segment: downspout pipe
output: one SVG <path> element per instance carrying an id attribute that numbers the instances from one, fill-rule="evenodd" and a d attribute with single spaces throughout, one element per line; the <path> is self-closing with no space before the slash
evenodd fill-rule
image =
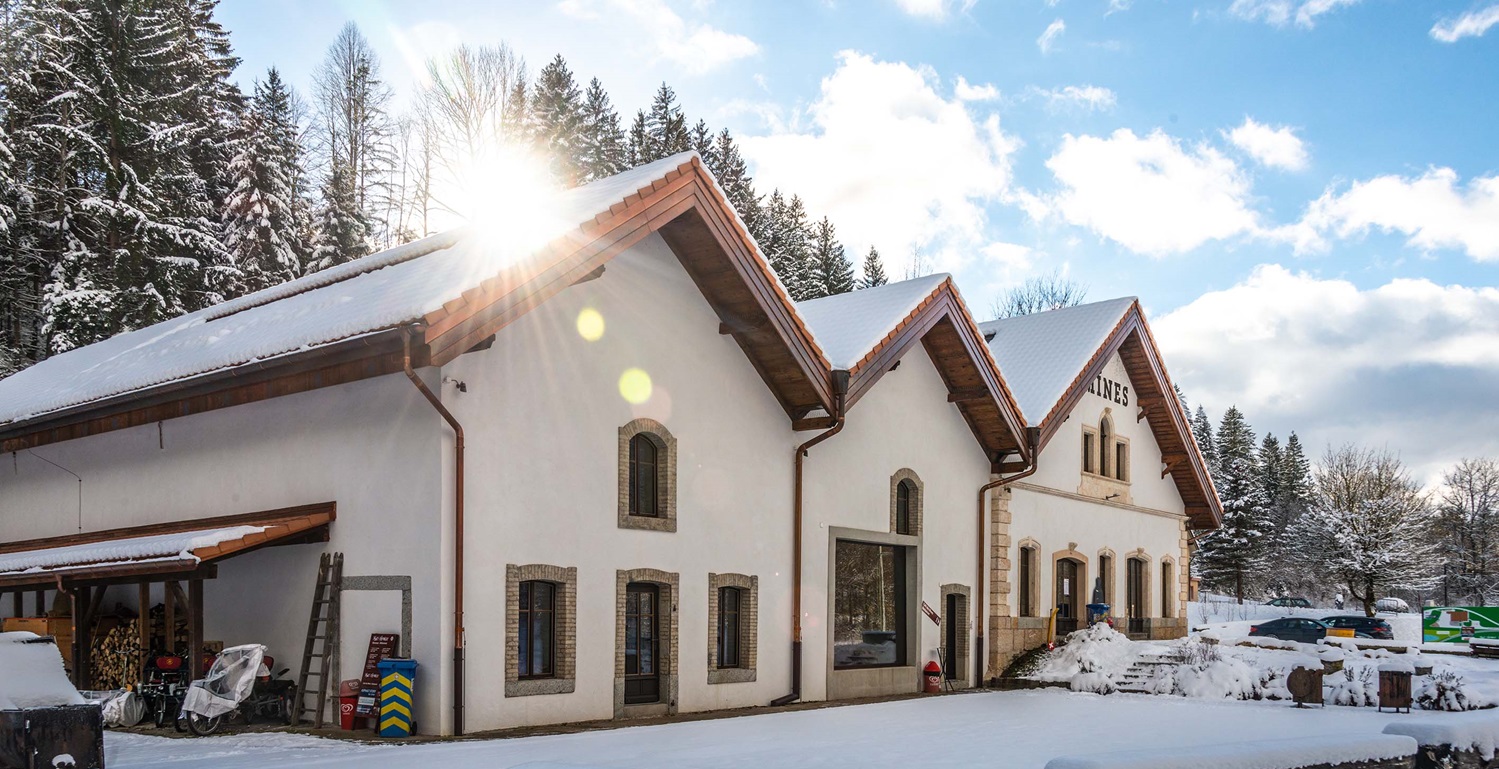
<path id="1" fill-rule="evenodd" d="M 465 442 L 463 426 L 413 370 L 411 351 L 413 335 L 421 330 L 419 324 L 402 329 L 403 345 L 403 368 L 406 376 L 453 430 L 455 438 L 454 566 L 453 577 L 454 624 L 452 685 L 453 689 L 452 714 L 454 735 L 464 735 L 464 671 L 465 649 L 464 612 L 464 550 Z"/>
<path id="2" fill-rule="evenodd" d="M 1038 456 L 1041 431 L 1039 427 L 1027 427 L 1025 432 L 1030 459 L 1029 467 L 1013 475 L 988 482 L 979 488 L 977 494 L 977 570 L 975 584 L 979 599 L 975 607 L 976 625 L 974 675 L 975 687 L 983 687 L 987 661 L 985 647 L 985 612 L 987 607 L 990 587 L 986 579 L 989 562 L 985 530 L 987 512 L 985 503 L 988 492 L 1034 474 L 1039 467 Z"/>
<path id="3" fill-rule="evenodd" d="M 793 536 L 793 631 L 791 665 L 792 692 L 771 702 L 774 707 L 786 705 L 801 699 L 802 667 L 802 624 L 803 500 L 804 460 L 810 448 L 839 433 L 845 425 L 845 405 L 849 382 L 849 371 L 836 369 L 832 374 L 832 386 L 834 398 L 833 410 L 834 424 L 827 430 L 796 447 L 794 455 Z"/>

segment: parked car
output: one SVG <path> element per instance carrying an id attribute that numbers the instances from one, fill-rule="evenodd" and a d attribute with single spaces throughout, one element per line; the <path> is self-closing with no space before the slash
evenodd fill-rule
<path id="1" fill-rule="evenodd" d="M 1374 606 L 1376 611 L 1381 612 L 1405 613 L 1410 611 L 1409 605 L 1402 599 L 1391 597 L 1387 597 L 1376 600 Z"/>
<path id="2" fill-rule="evenodd" d="M 1307 599 L 1299 597 L 1278 597 L 1267 602 L 1266 605 L 1287 608 L 1311 608 L 1311 604 Z"/>
<path id="3" fill-rule="evenodd" d="M 1328 626 L 1314 619 L 1295 617 L 1287 617 L 1259 623 L 1250 628 L 1249 636 L 1260 636 L 1307 643 L 1315 643 L 1327 635 Z"/>
<path id="4" fill-rule="evenodd" d="M 1354 615 L 1339 615 L 1322 618 L 1322 622 L 1329 627 L 1351 629 L 1355 631 L 1356 636 L 1387 640 L 1393 640 L 1393 628 L 1389 622 L 1383 619 Z"/>

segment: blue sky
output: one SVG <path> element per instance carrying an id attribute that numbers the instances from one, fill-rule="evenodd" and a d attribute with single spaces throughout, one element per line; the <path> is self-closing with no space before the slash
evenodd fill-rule
<path id="1" fill-rule="evenodd" d="M 1260 430 L 1298 430 L 1315 451 L 1347 439 L 1389 445 L 1429 478 L 1458 456 L 1499 455 L 1499 414 L 1491 395 L 1499 373 L 1499 4 L 1491 0 L 903 0 L 772 2 L 713 0 L 571 0 L 517 3 L 435 0 L 416 3 L 224 0 L 218 16 L 233 33 L 244 84 L 275 63 L 302 90 L 340 25 L 352 18 L 375 44 L 403 103 L 420 83 L 419 60 L 456 43 L 508 43 L 536 69 L 561 52 L 581 79 L 599 76 L 627 117 L 665 80 L 677 90 L 687 114 L 738 135 L 763 191 L 775 185 L 803 194 L 813 215 L 829 215 L 853 252 L 876 245 L 897 278 L 916 253 L 930 268 L 954 272 L 974 312 L 984 317 L 993 298 L 1020 279 L 1058 270 L 1089 286 L 1089 299 L 1138 294 L 1148 309 L 1174 378 L 1214 413 L 1236 402 Z"/>

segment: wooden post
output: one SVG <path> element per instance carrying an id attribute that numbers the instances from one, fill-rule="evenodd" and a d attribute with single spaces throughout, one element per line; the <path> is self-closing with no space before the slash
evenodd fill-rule
<path id="1" fill-rule="evenodd" d="M 73 654 L 74 686 L 81 689 L 90 689 L 89 658 L 91 647 L 88 630 L 91 621 L 86 615 L 90 602 L 91 588 L 87 586 L 75 586 L 72 591 L 72 618 L 74 645 Z"/>
<path id="2" fill-rule="evenodd" d="M 46 600 L 46 590 L 38 590 L 34 592 L 35 610 L 35 617 L 43 617 L 47 615 Z"/>
<path id="3" fill-rule="evenodd" d="M 150 582 L 141 582 L 138 586 L 138 627 L 140 654 L 138 669 L 138 679 L 144 680 L 147 661 L 151 649 L 150 604 Z"/>
<path id="4" fill-rule="evenodd" d="M 12 593 L 12 615 L 15 617 L 23 617 L 23 591 L 16 591 Z"/>
<path id="5" fill-rule="evenodd" d="M 204 639 L 203 634 L 203 582 L 201 578 L 192 578 L 188 584 L 188 621 L 190 673 L 190 680 L 196 680 L 202 677 L 204 672 L 202 668 Z"/>
<path id="6" fill-rule="evenodd" d="M 175 638 L 176 609 L 174 592 L 172 589 L 176 583 L 169 581 L 164 583 L 164 649 L 167 654 L 175 655 L 178 651 Z"/>

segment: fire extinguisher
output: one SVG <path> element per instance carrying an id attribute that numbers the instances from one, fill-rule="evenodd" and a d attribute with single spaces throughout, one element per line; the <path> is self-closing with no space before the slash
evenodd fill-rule
<path id="1" fill-rule="evenodd" d="M 940 693 L 942 672 L 940 667 L 936 661 L 929 661 L 924 668 L 924 683 L 923 692 L 929 694 Z"/>

